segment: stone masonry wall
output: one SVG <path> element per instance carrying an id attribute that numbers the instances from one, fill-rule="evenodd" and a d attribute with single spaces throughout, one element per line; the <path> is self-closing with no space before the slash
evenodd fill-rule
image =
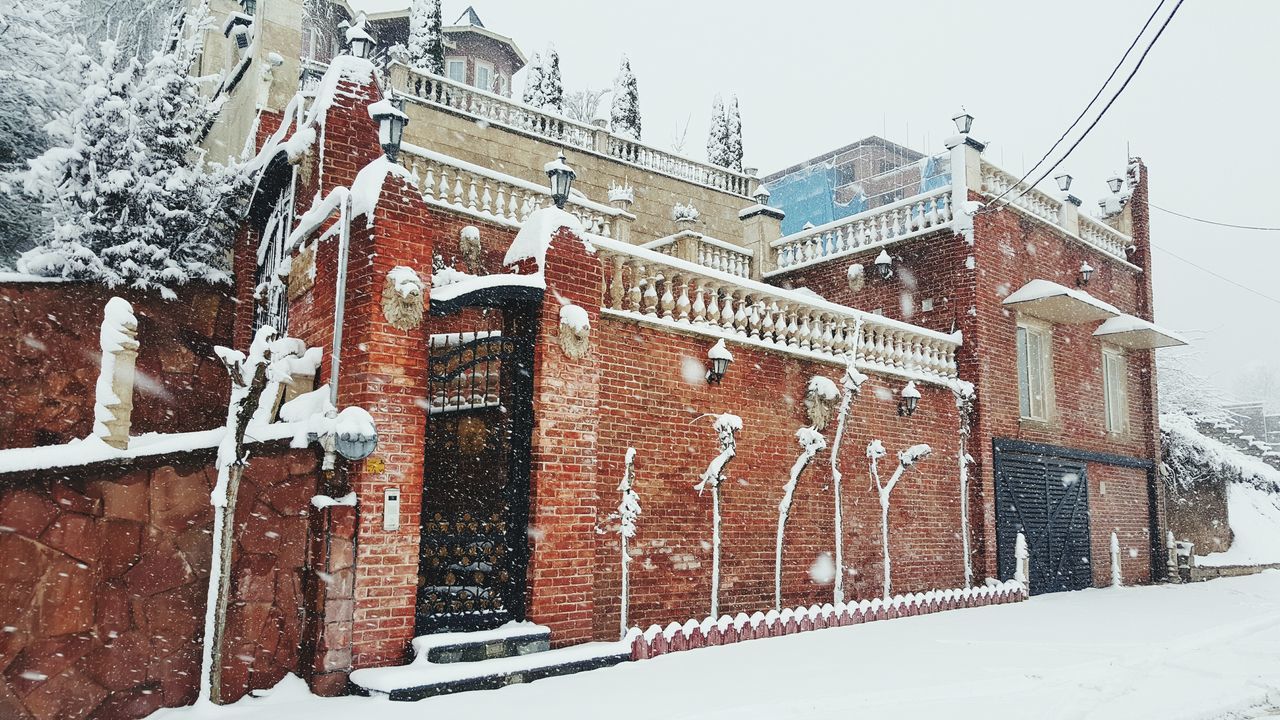
<path id="1" fill-rule="evenodd" d="M 160 708 L 190 704 L 197 696 L 213 510 L 207 499 L 215 480 L 212 449 L 165 457 L 0 476 L 0 628 L 0 717 L 18 720 L 133 720 Z M 232 598 L 225 635 L 223 676 L 228 699 L 238 698 L 251 688 L 270 687 L 288 672 L 305 673 L 300 648 L 303 631 L 303 586 L 306 579 L 309 500 L 316 491 L 316 457 L 311 450 L 290 450 L 282 444 L 255 447 L 237 499 Z"/>
<path id="2" fill-rule="evenodd" d="M 0 346 L 12 349 L 0 355 L 0 444 L 0 448 L 57 444 L 92 434 L 93 402 L 100 361 L 99 337 L 105 303 L 114 295 L 129 300 L 138 319 L 139 352 L 132 424 L 134 436 L 148 432 L 180 432 L 217 427 L 224 422 L 229 382 L 225 369 L 213 354 L 213 346 L 229 344 L 233 310 L 228 288 L 189 286 L 181 289 L 178 300 L 166 301 L 155 295 L 79 282 L 13 282 L 0 284 Z"/>

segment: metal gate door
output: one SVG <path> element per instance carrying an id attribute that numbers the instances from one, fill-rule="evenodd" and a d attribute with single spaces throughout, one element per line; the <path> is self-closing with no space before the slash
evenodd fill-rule
<path id="1" fill-rule="evenodd" d="M 491 628 L 523 617 L 527 540 L 529 432 L 531 411 L 531 353 L 522 343 L 498 330 L 432 336 L 428 365 L 429 386 L 423 493 L 422 542 L 416 622 L 418 633 Z"/>
<path id="2" fill-rule="evenodd" d="M 996 451 L 995 459 L 998 561 L 1000 577 L 1009 578 L 1014 576 L 1016 536 L 1019 531 L 1025 535 L 1030 555 L 1030 589 L 1033 594 L 1082 589 L 1092 586 L 1091 553 L 1086 469 L 1083 464 L 1049 456 Z"/>

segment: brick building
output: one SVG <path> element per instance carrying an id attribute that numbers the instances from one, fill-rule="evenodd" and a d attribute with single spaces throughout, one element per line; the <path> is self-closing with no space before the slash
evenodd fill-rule
<path id="1" fill-rule="evenodd" d="M 898 148 L 917 171 L 913 191 L 784 235 L 787 213 L 758 178 L 681 156 L 441 77 L 345 54 L 312 65 L 318 76 L 305 85 L 264 65 L 256 83 L 232 87 L 209 148 L 253 144 L 257 191 L 234 252 L 235 285 L 224 338 L 241 349 L 264 323 L 326 351 L 315 380 L 336 385 L 337 405 L 367 408 L 380 434 L 374 455 L 325 475 L 303 451 L 278 449 L 254 486 L 353 496 L 355 506 L 310 510 L 307 524 L 267 499 L 297 542 L 255 553 L 249 540 L 238 592 L 298 576 L 301 609 L 276 623 L 282 643 L 301 638 L 299 655 L 251 648 L 263 660 L 229 667 L 230 698 L 291 670 L 305 675 L 318 693 L 413 690 L 400 672 L 416 635 L 515 627 L 552 658 L 539 667 L 579 667 L 616 660 L 620 628 L 877 597 L 885 593 L 974 586 L 1015 576 L 1017 535 L 1028 539 L 1032 594 L 1110 584 L 1114 562 L 1128 584 L 1163 579 L 1164 495 L 1153 470 L 1160 461 L 1153 349 L 1181 341 L 1152 323 L 1146 168 L 1134 158 L 1115 214 L 1100 221 L 1078 213 L 1078 199 L 1031 190 L 988 204 L 1017 180 L 982 157 L 982 144 L 965 132 L 932 157 Z M 301 19 L 286 6 L 263 4 L 251 22 L 250 68 L 275 53 L 294 63 L 305 46 Z M 869 475 L 909 464 L 898 454 L 925 443 L 931 452 L 909 468 L 884 517 Z M 617 514 L 626 476 L 643 509 L 623 563 Z M 567 195 L 547 188 L 561 150 L 578 176 Z M 40 485 L 52 498 L 61 480 L 33 471 L 1 481 Z M 673 222 L 674 204 L 694 204 L 700 217 Z M 111 702 L 105 680 L 91 679 L 98 703 Z M 85 594 L 104 594 L 117 580 L 105 575 Z M 0 484 L 0 520 L 16 496 Z M 162 702 L 185 702 L 191 688 L 175 687 Z M 25 542 L 49 544 L 47 522 Z"/>

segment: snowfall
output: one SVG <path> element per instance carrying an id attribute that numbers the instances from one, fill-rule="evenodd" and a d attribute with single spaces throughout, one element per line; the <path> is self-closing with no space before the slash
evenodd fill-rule
<path id="1" fill-rule="evenodd" d="M 948 612 L 682 652 L 605 669 L 500 689 L 403 702 L 353 697 L 326 699 L 310 696 L 301 680 L 290 677 L 266 695 L 221 708 L 164 710 L 152 716 L 153 720 L 346 720 L 353 717 L 404 720 L 431 717 L 499 717 L 516 712 L 529 720 L 576 718 L 688 718 L 733 720 L 857 717 L 1038 718 L 1160 718 L 1171 719 L 1280 717 L 1280 570 L 1257 575 L 1182 585 L 1097 589 L 1037 596 L 1023 603 Z"/>

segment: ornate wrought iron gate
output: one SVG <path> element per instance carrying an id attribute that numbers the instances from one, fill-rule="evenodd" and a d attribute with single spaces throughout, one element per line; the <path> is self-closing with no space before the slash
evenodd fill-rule
<path id="1" fill-rule="evenodd" d="M 1084 464 L 1053 456 L 1002 452 L 998 447 L 995 459 L 998 561 L 1000 576 L 1005 579 L 1014 575 L 1016 533 L 1022 532 L 1026 538 L 1030 555 L 1030 589 L 1033 594 L 1081 589 L 1093 586 L 1086 468 Z"/>
<path id="2" fill-rule="evenodd" d="M 421 559 L 417 605 L 417 629 L 420 633 L 491 628 L 524 617 L 530 446 L 532 426 L 532 344 L 516 324 L 508 321 L 504 328 L 432 336 L 428 364 L 428 416 L 424 471 Z M 499 325 L 503 314 L 491 309 L 483 316 Z"/>

